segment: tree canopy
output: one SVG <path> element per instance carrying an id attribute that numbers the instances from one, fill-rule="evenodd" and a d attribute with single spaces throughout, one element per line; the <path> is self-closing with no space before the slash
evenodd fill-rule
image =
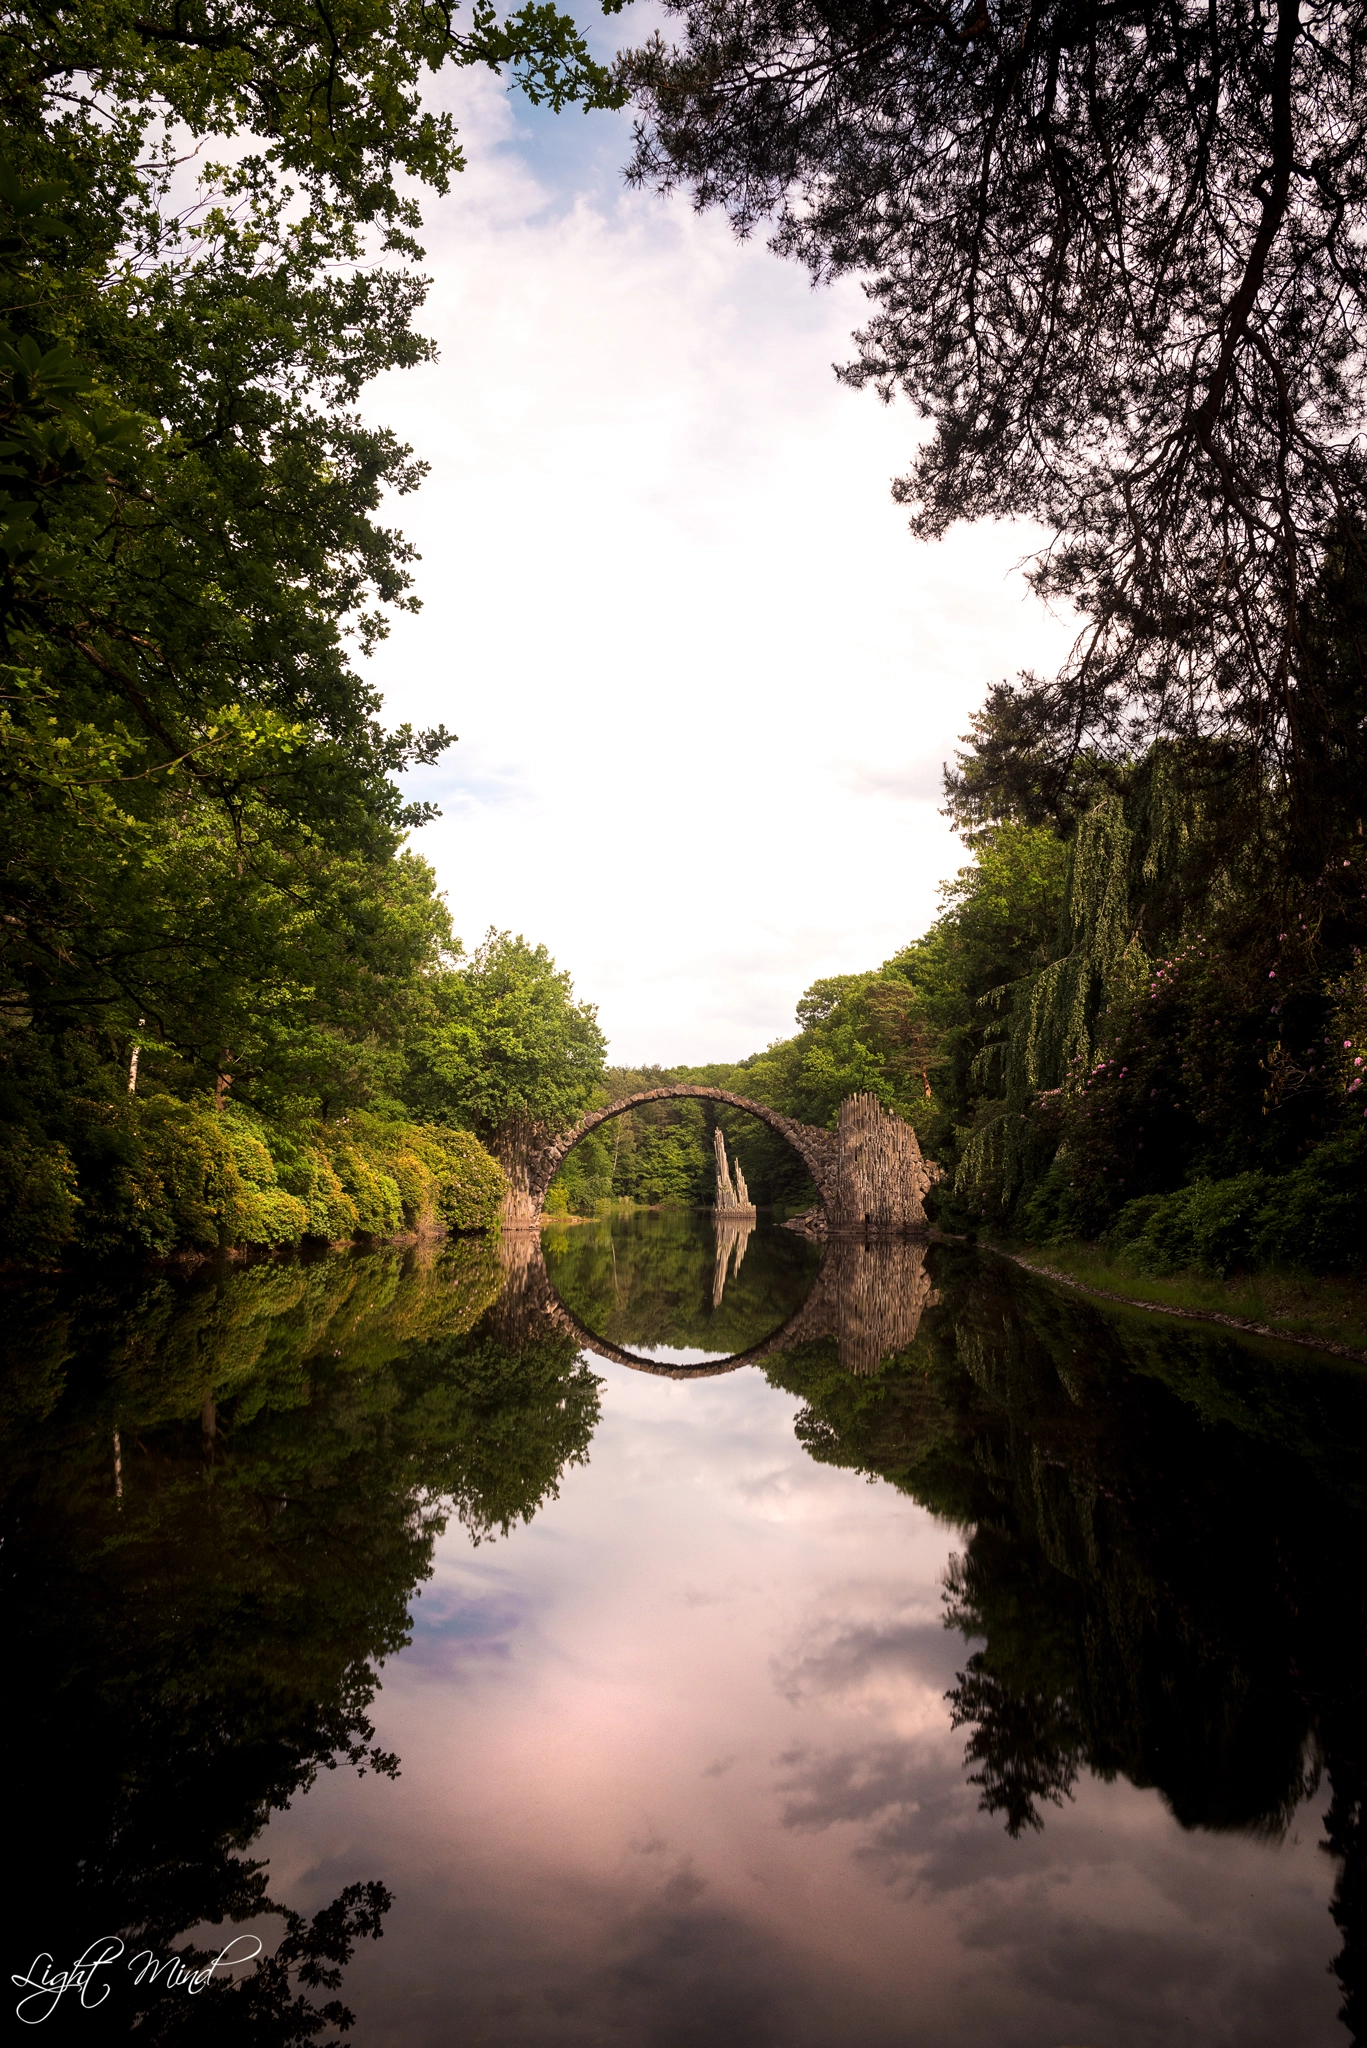
<path id="1" fill-rule="evenodd" d="M 677 47 L 654 38 L 625 64 L 642 116 L 633 176 L 725 208 L 742 234 L 769 218 L 776 247 L 823 277 L 860 274 L 874 306 L 846 379 L 910 396 L 930 431 L 897 491 L 919 536 L 938 537 L 954 520 L 1014 517 L 1042 520 L 1050 536 L 1032 571 L 1041 592 L 1079 608 L 1084 629 L 1062 674 L 998 687 L 986 734 L 1047 805 L 1062 801 L 1081 754 L 1118 761 L 1159 736 L 1221 741 L 1234 755 L 1211 764 L 1286 790 L 1296 837 L 1319 852 L 1360 796 L 1365 705 L 1359 605 L 1350 603 L 1352 658 L 1343 660 L 1344 578 L 1361 581 L 1364 559 L 1364 298 L 1367 276 L 1367 22 L 1342 0 L 1161 0 L 1156 6 L 1068 0 L 907 0 L 664 0 L 681 33 Z"/>
<path id="2" fill-rule="evenodd" d="M 570 973 L 558 969 L 544 945 L 531 945 L 522 937 L 491 929 L 466 966 L 445 971 L 430 984 L 428 1021 L 415 1036 L 409 1069 L 403 1083 L 405 1099 L 425 1115 L 473 1129 L 488 1138 L 512 1123 L 531 1122 L 562 1129 L 577 1120 L 602 1074 L 605 1045 L 594 1005 L 574 999 Z"/>
<path id="3" fill-rule="evenodd" d="M 490 64 L 546 105 L 614 106 L 623 88 L 592 60 L 571 18 L 536 0 L 505 18 L 483 0 L 468 15 L 407 0 L 342 0 L 339 6 L 60 0 L 10 8 L 0 23 L 0 794 L 6 831 L 0 886 L 0 1049 L 0 1110 L 24 1135 L 0 1146 L 0 1182 L 25 1181 L 42 1153 L 54 1190 L 71 1164 L 73 1103 L 118 1104 L 134 1083 L 184 1100 L 212 1089 L 286 1124 L 371 1104 L 401 1118 L 398 1080 L 456 942 L 431 869 L 403 845 L 430 808 L 403 800 L 397 772 L 437 758 L 453 735 L 389 728 L 361 665 L 396 610 L 414 609 L 413 550 L 380 509 L 418 486 L 426 465 L 357 403 L 374 376 L 432 358 L 419 331 L 421 196 L 445 191 L 464 161 L 452 120 L 424 104 L 429 77 L 444 65 Z"/>

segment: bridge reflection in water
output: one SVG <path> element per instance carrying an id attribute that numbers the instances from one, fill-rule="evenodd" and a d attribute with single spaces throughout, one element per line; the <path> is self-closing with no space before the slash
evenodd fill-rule
<path id="1" fill-rule="evenodd" d="M 694 1364 L 650 1358 L 610 1340 L 588 1326 L 558 1294 L 549 1274 L 539 1234 L 506 1232 L 499 1249 L 505 1284 L 493 1313 L 501 1338 L 515 1344 L 552 1334 L 567 1335 L 598 1356 L 642 1372 L 679 1379 L 711 1377 L 754 1364 L 799 1345 L 834 1337 L 841 1366 L 852 1374 L 874 1374 L 883 1360 L 908 1346 L 916 1336 L 924 1310 L 938 1300 L 926 1268 L 925 1240 L 831 1238 L 810 1291 L 798 1310 L 768 1336 L 730 1357 Z M 755 1225 L 747 1220 L 718 1220 L 712 1296 L 714 1307 L 721 1304 L 728 1277 L 735 1279 Z"/>

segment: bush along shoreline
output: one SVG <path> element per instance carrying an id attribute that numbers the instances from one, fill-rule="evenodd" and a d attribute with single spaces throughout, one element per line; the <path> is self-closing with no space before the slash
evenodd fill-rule
<path id="1" fill-rule="evenodd" d="M 309 1121 L 287 1128 L 266 1123 L 241 1107 L 154 1093 L 120 1102 L 79 1099 L 68 1104 L 68 1137 L 63 1141 L 14 1127 L 0 1133 L 0 1264 L 10 1268 L 42 1268 L 116 1257 L 148 1260 L 275 1251 L 298 1245 L 492 1230 L 507 1183 L 501 1168 L 471 1132 L 357 1111 L 338 1121 Z"/>

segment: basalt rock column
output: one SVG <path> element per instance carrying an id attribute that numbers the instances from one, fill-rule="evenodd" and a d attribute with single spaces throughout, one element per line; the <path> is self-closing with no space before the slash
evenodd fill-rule
<path id="1" fill-rule="evenodd" d="M 839 1113 L 834 1197 L 825 1205 L 831 1231 L 858 1231 L 892 1235 L 921 1234 L 928 1228 L 922 1198 L 941 1176 L 941 1168 L 923 1158 L 914 1128 L 886 1110 L 872 1094 L 855 1094 L 843 1101 Z"/>
<path id="2" fill-rule="evenodd" d="M 714 1145 L 716 1161 L 716 1211 L 718 1216 L 755 1218 L 756 1212 L 750 1199 L 739 1160 L 735 1165 L 735 1180 L 733 1184 L 728 1167 L 724 1136 L 718 1125 L 714 1130 Z"/>
<path id="3" fill-rule="evenodd" d="M 489 1149 L 503 1169 L 509 1185 L 499 1208 L 504 1231 L 535 1230 L 539 1228 L 546 1190 L 553 1168 L 547 1170 L 555 1135 L 543 1125 L 529 1121 L 516 1121 L 503 1126 L 489 1142 Z"/>

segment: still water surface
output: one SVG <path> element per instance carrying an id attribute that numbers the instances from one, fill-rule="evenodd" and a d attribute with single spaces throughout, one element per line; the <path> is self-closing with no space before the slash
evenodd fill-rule
<path id="1" fill-rule="evenodd" d="M 844 2048 L 1148 2048 L 1148 2044 L 1348 2044 L 1363 1970 L 1365 1376 L 1309 1355 L 1097 1307 L 956 1246 L 818 1249 L 768 1224 L 719 1242 L 708 1215 L 636 1215 L 546 1231 L 544 1243 L 342 1256 L 213 1274 L 14 1289 L 7 1300 L 6 1457 L 10 1750 L 44 1801 L 7 1947 L 13 1972 L 113 1931 L 163 1957 L 188 1937 L 211 1954 L 246 1927 L 341 1985 L 264 1977 L 194 1999 L 111 1966 L 99 2009 L 57 2008 L 43 2038 L 283 2042 L 308 2037 L 295 2000 L 346 2002 L 357 2043 Z"/>

